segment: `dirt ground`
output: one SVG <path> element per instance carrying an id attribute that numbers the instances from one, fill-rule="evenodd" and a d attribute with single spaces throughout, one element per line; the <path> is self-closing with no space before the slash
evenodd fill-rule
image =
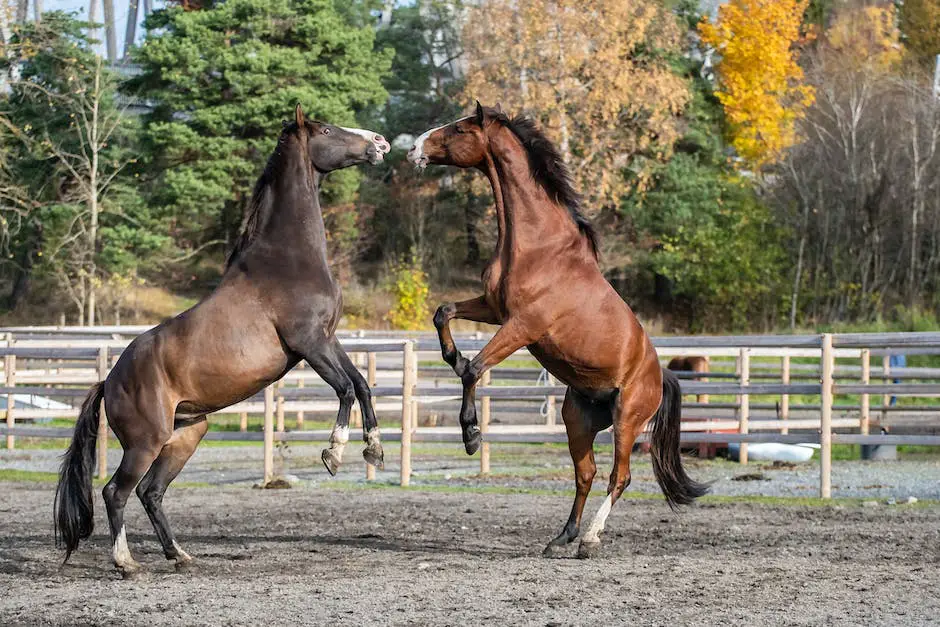
<path id="1" fill-rule="evenodd" d="M 571 498 L 541 494 L 324 487 L 261 491 L 243 487 L 171 488 L 165 505 L 183 546 L 199 560 L 196 570 L 178 573 L 164 560 L 139 502 L 128 505 L 130 546 L 148 574 L 126 582 L 112 570 L 99 496 L 96 533 L 62 569 L 51 536 L 52 484 L 0 482 L 0 624 L 214 625 L 269 624 L 403 625 L 518 624 L 530 625 L 747 623 L 752 624 L 927 624 L 940 617 L 940 506 L 893 507 L 770 505 L 751 502 L 703 503 L 674 516 L 660 500 L 638 499 L 618 503 L 609 519 L 601 557 L 588 560 L 566 559 L 542 559 L 541 548 L 562 526 Z M 593 495 L 587 506 L 592 514 L 602 500 Z"/>

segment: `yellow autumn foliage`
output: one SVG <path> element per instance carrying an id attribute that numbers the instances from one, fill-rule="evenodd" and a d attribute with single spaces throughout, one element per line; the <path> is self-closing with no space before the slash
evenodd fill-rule
<path id="1" fill-rule="evenodd" d="M 756 169 L 773 162 L 796 141 L 795 123 L 813 101 L 814 93 L 810 86 L 801 84 L 803 73 L 799 65 L 796 44 L 801 40 L 801 20 L 809 0 L 733 0 L 719 7 L 716 23 L 705 18 L 699 25 L 699 32 L 704 43 L 714 49 L 719 57 L 716 67 L 718 82 L 717 95 L 724 108 L 731 130 L 731 141 L 738 154 Z"/>
<path id="2" fill-rule="evenodd" d="M 881 71 L 889 70 L 902 60 L 902 46 L 900 42 L 900 32 L 897 26 L 897 15 L 894 5 L 876 5 L 855 7 L 839 11 L 825 35 L 826 44 L 829 49 L 851 60 L 857 65 L 864 66 Z"/>
<path id="3" fill-rule="evenodd" d="M 588 206 L 612 206 L 627 189 L 623 170 L 629 167 L 641 187 L 648 178 L 648 162 L 664 160 L 680 132 L 678 117 L 690 99 L 687 83 L 669 67 L 667 56 L 680 50 L 681 35 L 674 16 L 657 0 L 485 0 L 469 9 L 463 36 L 465 56 L 468 61 L 465 93 L 468 101 L 475 99 L 490 105 L 498 102 L 511 113 L 525 112 L 535 115 L 551 139 L 555 140 L 576 178 L 577 185 L 588 198 Z"/>

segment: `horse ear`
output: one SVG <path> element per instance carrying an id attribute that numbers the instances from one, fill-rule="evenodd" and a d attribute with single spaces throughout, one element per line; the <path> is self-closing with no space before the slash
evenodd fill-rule
<path id="1" fill-rule="evenodd" d="M 478 99 L 476 102 L 476 121 L 478 125 L 482 127 L 484 124 L 484 112 L 483 107 Z"/>
<path id="2" fill-rule="evenodd" d="M 303 127 L 305 123 L 303 110 L 300 104 L 298 103 L 295 110 L 295 121 L 298 127 Z"/>
<path id="3" fill-rule="evenodd" d="M 497 102 L 494 108 L 497 114 L 502 114 L 503 112 L 500 103 Z"/>

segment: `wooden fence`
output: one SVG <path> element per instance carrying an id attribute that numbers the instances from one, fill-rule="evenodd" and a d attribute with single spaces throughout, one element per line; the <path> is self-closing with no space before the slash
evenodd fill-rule
<path id="1" fill-rule="evenodd" d="M 940 435 L 872 433 L 872 395 L 881 400 L 875 405 L 879 423 L 905 412 L 940 430 L 940 404 L 913 408 L 891 405 L 891 397 L 940 397 L 940 368 L 890 368 L 890 354 L 940 354 L 940 333 L 908 333 L 900 334 L 836 334 L 785 336 L 702 336 L 653 338 L 660 356 L 705 355 L 734 371 L 680 376 L 684 395 L 733 396 L 733 402 L 684 403 L 683 443 L 740 443 L 740 463 L 748 464 L 748 444 L 760 442 L 820 444 L 820 496 L 830 497 L 832 443 L 879 445 L 917 444 L 940 445 Z M 15 437 L 71 437 L 71 429 L 16 424 L 21 421 L 55 418 L 75 418 L 88 386 L 103 378 L 130 339 L 144 327 L 55 328 L 1 328 L 4 384 L 1 394 L 6 397 L 5 423 L 0 429 L 8 448 L 16 447 Z M 363 370 L 372 389 L 376 410 L 383 418 L 382 439 L 401 442 L 400 484 L 407 487 L 411 474 L 412 442 L 461 442 L 458 426 L 419 426 L 419 410 L 457 403 L 462 391 L 451 371 L 440 363 L 438 340 L 428 334 L 341 333 L 341 343 Z M 480 454 L 481 473 L 490 472 L 490 445 L 503 442 L 536 443 L 567 441 L 564 430 L 554 411 L 566 388 L 533 368 L 526 350 L 514 356 L 527 361 L 489 372 L 477 389 L 484 442 Z M 308 368 L 297 368 L 261 393 L 220 413 L 241 415 L 241 432 L 209 431 L 206 439 L 262 441 L 264 481 L 274 477 L 274 444 L 279 441 L 329 441 L 330 429 L 304 429 L 305 417 L 313 413 L 335 415 L 335 394 Z M 537 424 L 491 424 L 497 406 L 522 416 L 537 407 L 543 416 Z M 68 399 L 71 409 L 15 407 L 17 400 L 32 397 Z M 106 477 L 108 431 L 103 413 L 98 446 L 98 474 Z M 456 343 L 469 355 L 481 349 L 489 339 L 479 334 L 460 334 Z M 248 414 L 263 414 L 262 433 L 246 431 Z M 858 404 L 835 404 L 836 396 L 858 395 Z M 795 394 L 819 400 L 811 403 L 790 403 Z M 296 414 L 296 429 L 287 429 L 285 414 Z M 398 415 L 397 428 L 389 428 L 387 416 Z M 601 432 L 597 441 L 610 443 L 610 432 Z M 525 379 L 539 379 L 543 384 L 514 384 Z M 753 403 L 752 397 L 771 398 L 773 403 Z M 366 467 L 367 478 L 375 477 L 375 468 Z M 873 370 L 871 361 L 880 357 L 882 363 Z"/>

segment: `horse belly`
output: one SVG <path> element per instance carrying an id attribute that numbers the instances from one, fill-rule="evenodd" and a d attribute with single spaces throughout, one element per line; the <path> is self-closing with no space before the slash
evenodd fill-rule
<path id="1" fill-rule="evenodd" d="M 566 353 L 550 338 L 546 337 L 534 344 L 527 346 L 530 352 L 548 372 L 569 386 L 579 391 L 582 395 L 600 400 L 615 392 L 618 386 L 617 381 L 608 368 L 590 363 L 586 360 Z"/>

